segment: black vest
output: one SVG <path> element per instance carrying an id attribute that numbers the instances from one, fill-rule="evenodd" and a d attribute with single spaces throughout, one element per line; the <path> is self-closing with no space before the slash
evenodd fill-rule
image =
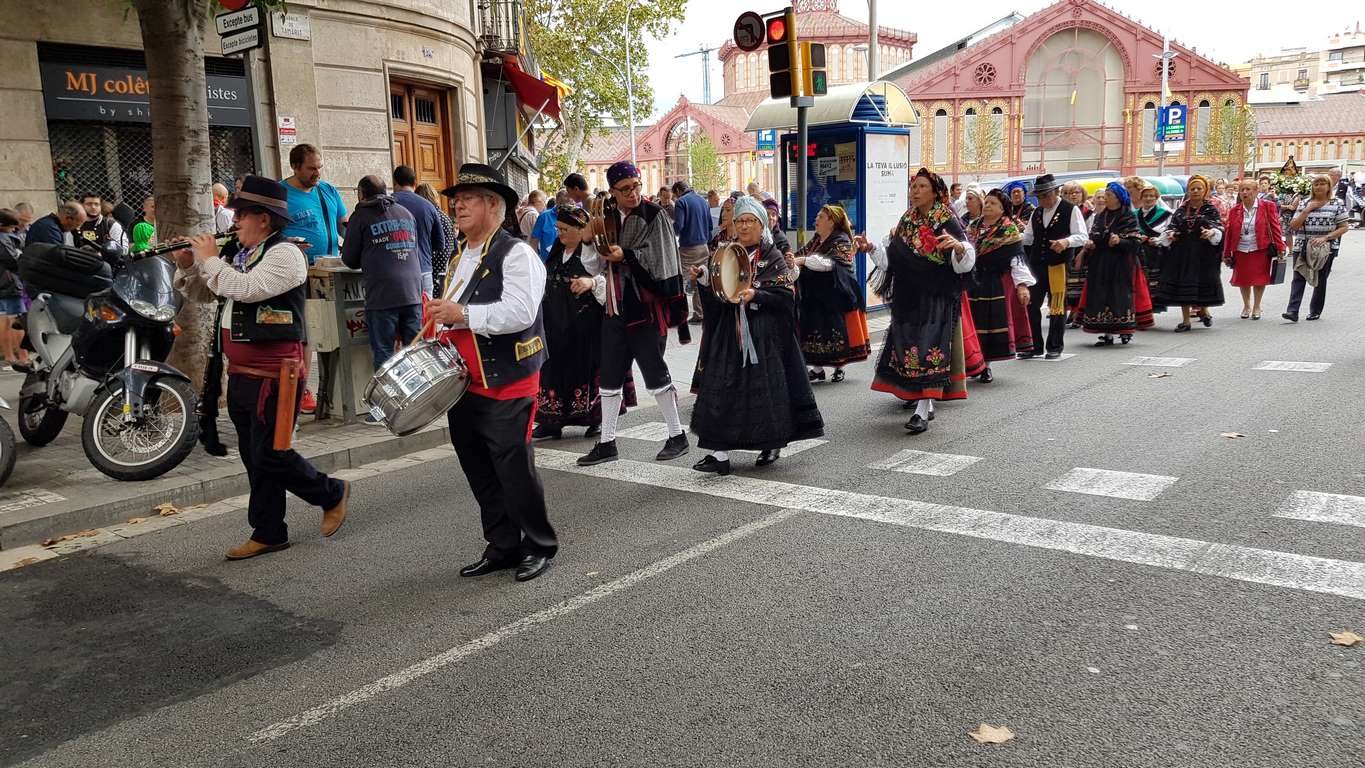
<path id="1" fill-rule="evenodd" d="M 481 374 L 485 388 L 495 388 L 516 382 L 539 371 L 547 356 L 543 323 L 543 308 L 538 307 L 535 320 L 530 327 L 519 332 L 487 336 L 476 333 L 472 334 L 478 348 L 479 360 L 467 362 L 476 377 Z M 498 228 L 486 248 L 485 253 L 470 282 L 463 290 L 457 302 L 465 306 L 494 304 L 501 301 L 503 292 L 503 266 L 506 258 L 515 246 L 528 247 L 523 241 Z M 448 270 L 450 276 L 456 272 L 457 266 L 453 263 Z M 472 258 L 474 254 L 467 254 L 461 258 Z M 464 243 L 460 242 L 458 249 L 463 250 Z"/>
<path id="2" fill-rule="evenodd" d="M 230 338 L 235 342 L 258 342 L 303 341 L 305 337 L 305 321 L 304 316 L 307 291 L 306 282 L 281 294 L 253 303 L 233 300 L 230 321 Z M 285 242 L 282 233 L 276 232 L 269 237 L 246 266 L 248 272 L 258 264 L 269 249 Z M 297 253 L 301 261 L 307 258 L 294 246 L 290 245 L 291 250 Z"/>
<path id="3" fill-rule="evenodd" d="M 1072 235 L 1071 227 L 1074 205 L 1065 200 L 1060 200 L 1051 222 L 1043 222 L 1044 209 L 1041 205 L 1036 207 L 1032 215 L 1030 224 L 1033 234 L 1033 242 L 1030 248 L 1029 258 L 1031 263 L 1049 265 L 1065 264 L 1075 257 L 1078 249 L 1069 248 L 1060 253 L 1054 252 L 1050 246 L 1050 241 L 1066 239 Z"/>

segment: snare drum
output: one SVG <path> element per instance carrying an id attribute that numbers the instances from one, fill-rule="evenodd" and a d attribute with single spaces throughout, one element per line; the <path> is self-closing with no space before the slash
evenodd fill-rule
<path id="1" fill-rule="evenodd" d="M 420 430 L 448 411 L 470 387 L 468 368 L 452 342 L 439 340 L 422 340 L 395 353 L 375 374 L 364 391 L 364 401 L 373 416 L 381 420 L 394 435 L 403 436 Z"/>
<path id="2" fill-rule="evenodd" d="M 720 246 L 712 256 L 708 268 L 710 286 L 718 296 L 732 303 L 739 303 L 741 295 L 752 286 L 753 274 L 747 250 L 741 245 L 731 242 Z"/>

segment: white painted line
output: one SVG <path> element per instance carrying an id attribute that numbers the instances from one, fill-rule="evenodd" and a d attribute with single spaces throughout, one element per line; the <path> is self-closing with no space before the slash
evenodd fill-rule
<path id="1" fill-rule="evenodd" d="M 252 734 L 248 740 L 257 743 L 274 740 L 298 729 L 313 726 L 352 707 L 369 701 L 534 628 L 630 588 L 641 582 L 745 538 L 796 515 L 800 510 L 780 510 L 683 551 L 545 609 L 529 615 L 464 644 L 457 646 L 290 718 L 270 725 Z"/>
<path id="2" fill-rule="evenodd" d="M 66 497 L 44 489 L 36 488 L 34 489 L 20 490 L 0 495 L 0 513 L 13 512 L 49 503 L 64 501 Z"/>
<path id="3" fill-rule="evenodd" d="M 663 442 L 669 438 L 667 424 L 663 422 L 649 422 L 622 430 L 618 430 L 616 437 L 653 442 Z"/>
<path id="4" fill-rule="evenodd" d="M 945 477 L 954 475 L 981 460 L 980 457 L 931 453 L 906 449 L 886 459 L 869 464 L 868 468 L 923 475 Z"/>
<path id="5" fill-rule="evenodd" d="M 1327 371 L 1333 363 L 1284 361 L 1274 361 L 1266 360 L 1255 366 L 1254 370 L 1322 373 Z"/>
<path id="6" fill-rule="evenodd" d="M 1193 358 L 1165 357 L 1147 357 L 1139 356 L 1126 363 L 1126 365 L 1135 366 L 1165 367 L 1174 368 L 1181 368 L 1197 360 Z"/>
<path id="7" fill-rule="evenodd" d="M 1304 491 L 1298 491 L 1284 502 L 1274 517 L 1340 524 L 1365 528 L 1365 497 Z"/>
<path id="8" fill-rule="evenodd" d="M 1043 487 L 1047 489 L 1067 492 L 1143 501 L 1152 501 L 1179 479 L 1175 477 L 1162 476 L 1089 468 L 1076 468 Z"/>
<path id="9" fill-rule="evenodd" d="M 1052 359 L 1047 359 L 1043 354 L 1032 358 L 1020 359 L 1016 358 L 1015 361 L 1020 362 L 1041 362 L 1052 363 L 1061 362 L 1076 357 L 1076 353 L 1062 353 L 1059 357 Z M 1009 361 L 1000 361 L 1004 363 Z"/>
<path id="10" fill-rule="evenodd" d="M 785 458 L 801 453 L 825 444 L 829 441 L 822 439 L 810 439 L 792 442 L 781 450 L 781 456 Z M 745 450 L 736 452 L 749 454 L 750 453 L 757 454 L 758 451 Z"/>
<path id="11" fill-rule="evenodd" d="M 577 454 L 549 450 L 536 452 L 540 468 L 818 513 L 880 522 L 908 527 L 1242 581 L 1365 600 L 1365 563 L 1287 553 L 1113 528 L 793 484 L 737 475 L 722 477 L 658 463 L 625 460 L 593 467 L 577 467 Z"/>

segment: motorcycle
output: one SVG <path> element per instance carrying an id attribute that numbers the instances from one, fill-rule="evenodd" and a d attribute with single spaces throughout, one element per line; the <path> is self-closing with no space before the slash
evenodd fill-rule
<path id="1" fill-rule="evenodd" d="M 70 413 L 83 416 L 81 439 L 86 458 L 102 473 L 117 480 L 143 480 L 158 477 L 179 465 L 191 452 L 198 437 L 197 396 L 187 375 L 165 363 L 175 336 L 174 320 L 184 300 L 173 287 L 175 265 L 158 255 L 171 247 L 144 255 L 111 278 L 108 264 L 90 262 L 98 258 L 70 248 L 40 244 L 25 248 L 22 279 L 37 290 L 27 317 L 28 339 L 36 352 L 20 393 L 18 420 L 20 433 L 29 445 L 44 446 L 58 437 Z"/>
<path id="2" fill-rule="evenodd" d="M 12 473 L 16 460 L 16 442 L 14 434 L 7 420 L 0 418 L 0 486 L 4 485 Z M 0 396 L 0 408 L 7 410 L 12 409 L 4 398 Z"/>

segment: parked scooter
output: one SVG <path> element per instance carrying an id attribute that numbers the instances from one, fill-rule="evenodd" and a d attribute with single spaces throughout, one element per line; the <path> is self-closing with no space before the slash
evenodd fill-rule
<path id="1" fill-rule="evenodd" d="M 157 477 L 179 465 L 190 454 L 197 439 L 196 395 L 187 376 L 164 362 L 174 341 L 174 320 L 183 302 L 173 285 L 175 266 L 157 254 L 132 262 L 115 276 L 99 256 L 84 250 L 46 244 L 32 244 L 24 250 L 20 274 L 34 299 L 27 316 L 28 339 L 34 350 L 31 369 L 21 389 L 18 416 L 20 433 L 30 445 L 45 446 L 58 436 L 71 412 L 83 416 L 82 446 L 89 461 L 106 476 L 121 480 L 143 480 Z"/>
<path id="2" fill-rule="evenodd" d="M 14 434 L 6 419 L 0 418 L 0 487 L 5 484 L 12 473 L 16 460 L 16 442 Z M 0 409 L 10 410 L 11 408 L 4 398 L 0 396 Z"/>

